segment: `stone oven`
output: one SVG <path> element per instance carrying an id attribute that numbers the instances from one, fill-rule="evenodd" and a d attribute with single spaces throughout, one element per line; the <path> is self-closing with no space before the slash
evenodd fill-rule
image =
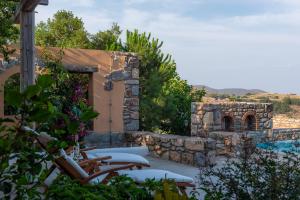
<path id="1" fill-rule="evenodd" d="M 269 103 L 230 102 L 211 102 L 207 103 L 197 102 L 192 102 L 191 131 L 191 136 L 207 137 L 209 132 L 216 131 L 236 132 L 253 131 L 257 131 L 268 130 L 272 129 L 273 106 Z"/>

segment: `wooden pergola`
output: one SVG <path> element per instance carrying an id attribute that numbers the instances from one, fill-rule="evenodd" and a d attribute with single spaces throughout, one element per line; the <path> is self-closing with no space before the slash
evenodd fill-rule
<path id="1" fill-rule="evenodd" d="M 21 0 L 18 9 L 17 9 L 14 17 L 14 21 L 16 24 L 20 24 L 21 35 L 20 39 L 21 61 L 21 90 L 23 90 L 30 85 L 34 84 L 35 78 L 35 51 L 34 42 L 35 33 L 34 35 L 35 29 L 35 8 L 39 5 L 48 5 L 49 0 Z"/>

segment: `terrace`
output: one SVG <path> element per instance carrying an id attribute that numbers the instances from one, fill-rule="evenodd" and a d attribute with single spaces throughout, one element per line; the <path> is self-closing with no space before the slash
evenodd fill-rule
<path id="1" fill-rule="evenodd" d="M 141 59 L 137 53 L 74 48 L 42 47 L 34 46 L 34 10 L 37 5 L 48 5 L 48 0 L 21 0 L 14 16 L 15 23 L 20 23 L 21 31 L 20 47 L 9 46 L 9 50 L 14 49 L 7 62 L 0 54 L 0 118 L 1 148 L 5 152 L 1 156 L 2 168 L 0 182 L 5 190 L 0 190 L 0 197 L 11 198 L 27 198 L 38 197 L 52 199 L 69 198 L 72 193 L 87 193 L 92 196 L 99 195 L 99 189 L 110 198 L 115 191 L 118 198 L 125 199 L 139 198 L 141 194 L 151 198 L 213 199 L 240 198 L 241 192 L 247 200 L 253 197 L 252 192 L 260 189 L 258 181 L 266 185 L 266 190 L 259 193 L 265 194 L 277 184 L 299 183 L 299 160 L 287 166 L 284 162 L 298 157 L 277 158 L 274 152 L 256 151 L 257 143 L 291 139 L 296 140 L 300 137 L 300 129 L 273 129 L 273 108 L 271 103 L 231 102 L 190 102 L 191 112 L 185 111 L 190 114 L 190 133 L 184 132 L 185 136 L 151 131 L 141 131 L 141 107 L 146 105 L 140 104 L 144 97 L 140 92 L 144 92 L 145 78 L 140 75 L 146 71 Z M 274 179 L 279 175 L 263 169 L 271 164 L 278 171 L 282 170 L 281 179 Z M 282 191 L 273 191 L 269 199 L 281 195 Z M 60 174 L 70 179 L 57 183 Z M 159 123 L 167 126 L 170 120 L 159 119 Z M 189 130 L 189 120 L 185 120 L 183 130 Z M 130 178 L 126 181 L 118 180 L 123 175 Z M 156 179 L 149 185 L 144 185 L 149 179 Z M 286 187 L 294 192 L 296 185 Z M 44 186 L 50 190 L 41 190 Z M 252 175 L 248 180 L 246 174 Z M 191 99 L 194 91 L 190 91 Z M 140 37 L 147 38 L 139 35 L 132 38 Z M 199 192 L 194 196 L 193 191 Z"/>

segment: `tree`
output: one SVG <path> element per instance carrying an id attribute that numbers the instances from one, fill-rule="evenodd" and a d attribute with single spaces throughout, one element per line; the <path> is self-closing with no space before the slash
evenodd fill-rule
<path id="1" fill-rule="evenodd" d="M 104 31 L 100 31 L 97 33 L 91 36 L 91 48 L 95 49 L 108 50 L 114 51 L 119 50 L 121 50 L 122 46 L 120 39 L 120 36 L 122 32 L 120 29 L 120 26 L 119 26 L 115 23 L 114 22 L 111 28 L 111 29 Z"/>
<path id="2" fill-rule="evenodd" d="M 160 131 L 169 133 L 186 135 L 190 133 L 191 102 L 194 100 L 200 101 L 205 94 L 205 90 L 194 91 L 191 86 L 187 84 L 187 81 L 180 79 L 180 78 L 176 71 L 176 64 L 169 54 L 165 55 L 161 49 L 163 42 L 161 42 L 157 39 L 151 38 L 151 34 L 141 33 L 141 34 L 136 30 L 133 32 L 127 31 L 126 41 L 123 48 L 124 51 L 135 52 L 139 55 L 140 63 L 139 67 L 140 71 L 140 125 L 141 129 L 156 131 Z"/>
<path id="3" fill-rule="evenodd" d="M 39 23 L 36 28 L 36 45 L 45 46 L 52 46 L 66 48 L 88 48 L 90 44 L 89 42 L 88 35 L 87 31 L 85 30 L 83 20 L 77 17 L 70 11 L 61 10 L 57 12 L 54 16 L 52 20 L 50 19 L 47 20 L 47 23 L 43 22 Z"/>
<path id="4" fill-rule="evenodd" d="M 0 3 L 0 52 L 4 57 L 5 60 L 9 60 L 8 59 L 9 54 L 13 53 L 14 50 L 13 50 L 7 46 L 11 44 L 17 40 L 19 35 L 19 30 L 14 24 L 12 18 L 13 17 L 16 6 L 16 2 L 12 1 L 5 0 L 1 0 Z"/>

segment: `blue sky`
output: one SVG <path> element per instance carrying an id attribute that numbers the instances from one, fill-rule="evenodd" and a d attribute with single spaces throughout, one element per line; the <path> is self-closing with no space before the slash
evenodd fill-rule
<path id="1" fill-rule="evenodd" d="M 36 22 L 45 21 L 57 11 L 63 9 L 70 10 L 83 19 L 87 30 L 92 33 L 109 28 L 113 22 L 117 22 L 123 30 L 130 29 L 138 29 L 142 31 L 151 32 L 153 36 L 158 38 L 164 42 L 164 51 L 171 54 L 176 62 L 179 74 L 191 84 L 203 84 L 217 88 L 239 87 L 246 88 L 257 88 L 272 92 L 285 93 L 300 93 L 300 0 L 50 0 L 49 7 L 41 6 L 37 7 Z"/>

